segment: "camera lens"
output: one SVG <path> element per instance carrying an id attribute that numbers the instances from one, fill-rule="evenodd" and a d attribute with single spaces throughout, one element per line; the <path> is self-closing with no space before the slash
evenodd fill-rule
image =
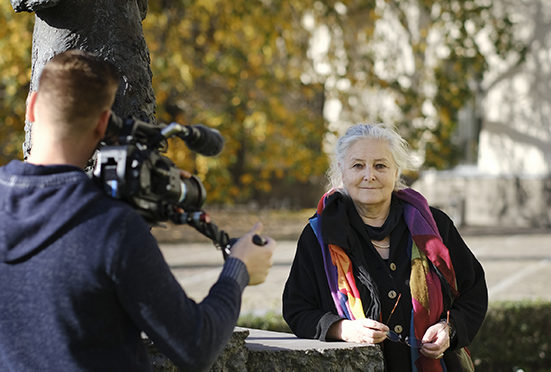
<path id="1" fill-rule="evenodd" d="M 180 207 L 187 211 L 200 210 L 205 201 L 206 197 L 206 191 L 203 185 L 199 179 L 194 175 L 189 178 L 185 178 L 181 179 L 181 190 L 179 204 Z"/>

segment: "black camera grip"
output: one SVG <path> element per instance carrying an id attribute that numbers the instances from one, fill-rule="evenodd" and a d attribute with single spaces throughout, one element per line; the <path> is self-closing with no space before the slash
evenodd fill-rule
<path id="1" fill-rule="evenodd" d="M 252 236 L 252 241 L 255 245 L 262 246 L 266 245 L 268 243 L 266 239 L 261 236 L 257 234 L 256 234 Z M 239 239 L 240 238 L 231 238 L 229 242 L 229 245 L 230 247 L 234 245 Z"/>
<path id="2" fill-rule="evenodd" d="M 253 234 L 252 240 L 255 245 L 262 246 L 266 245 L 268 243 L 266 239 L 263 237 L 257 234 L 255 234 L 254 236 Z"/>
<path id="3" fill-rule="evenodd" d="M 226 260 L 230 254 L 231 250 L 231 247 L 240 239 L 238 238 L 231 238 L 226 246 L 222 248 L 222 251 L 224 260 Z M 268 243 L 266 239 L 261 236 L 257 234 L 256 234 L 252 236 L 252 243 L 258 246 L 263 246 L 267 244 Z"/>

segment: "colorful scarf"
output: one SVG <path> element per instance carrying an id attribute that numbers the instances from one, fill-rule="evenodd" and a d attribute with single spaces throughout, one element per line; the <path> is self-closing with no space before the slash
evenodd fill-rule
<path id="1" fill-rule="evenodd" d="M 429 261 L 439 272 L 446 281 L 454 296 L 458 296 L 455 274 L 448 249 L 443 243 L 435 222 L 426 200 L 421 194 L 409 188 L 393 193 L 404 204 L 404 218 L 412 237 L 410 286 L 412 301 L 412 322 L 410 337 L 421 339 L 428 327 L 436 323 L 443 312 L 443 298 L 441 285 L 438 275 L 430 266 Z M 325 207 L 326 200 L 336 190 L 332 190 L 324 195 L 318 204 L 317 213 L 310 221 L 321 248 L 327 280 L 339 316 L 352 320 L 365 318 L 362 303 L 353 273 L 353 268 L 351 260 L 341 247 L 330 244 L 324 244 L 322 238 L 320 217 Z M 442 361 L 428 358 L 420 355 L 416 349 L 412 348 L 412 363 L 420 371 L 442 371 Z"/>
<path id="2" fill-rule="evenodd" d="M 348 319 L 353 320 L 365 318 L 362 303 L 359 292 L 355 283 L 355 279 L 353 275 L 353 267 L 351 261 L 342 248 L 332 244 L 324 245 L 321 230 L 321 222 L 319 217 L 325 207 L 326 199 L 336 190 L 331 190 L 322 197 L 319 202 L 316 215 L 310 219 L 310 223 L 321 247 L 325 271 L 330 291 L 339 316 Z"/>

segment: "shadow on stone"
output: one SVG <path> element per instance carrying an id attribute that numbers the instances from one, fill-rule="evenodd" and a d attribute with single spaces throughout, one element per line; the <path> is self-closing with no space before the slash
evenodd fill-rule
<path id="1" fill-rule="evenodd" d="M 221 372 L 254 371 L 351 371 L 364 371 L 369 372 L 384 371 L 384 367 L 382 351 L 378 346 L 340 342 L 322 342 L 317 340 L 303 339 L 298 338 L 292 334 L 236 327 L 230 341 L 212 367 L 211 371 Z M 154 371 L 159 372 L 171 372 L 179 370 L 169 359 L 156 350 L 155 346 L 148 340 L 146 340 Z"/>

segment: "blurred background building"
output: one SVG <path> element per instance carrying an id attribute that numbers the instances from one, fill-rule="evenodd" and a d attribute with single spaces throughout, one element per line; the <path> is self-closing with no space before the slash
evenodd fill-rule
<path id="1" fill-rule="evenodd" d="M 432 205 L 442 208 L 461 226 L 544 227 L 551 226 L 551 61 L 551 2 L 544 0 L 498 0 L 490 2 L 470 0 L 463 3 L 464 8 L 453 2 L 439 1 L 427 9 L 420 5 L 409 7 L 392 1 L 375 10 L 373 30 L 366 30 L 361 22 L 354 24 L 352 15 L 342 31 L 329 30 L 322 25 L 312 26 L 311 54 L 317 74 L 325 77 L 326 100 L 324 114 L 330 128 L 338 135 L 354 122 L 378 122 L 393 123 L 414 149 L 414 167 L 420 171 L 408 174 L 415 188 L 424 194 Z M 337 37 L 356 48 L 339 54 Z M 330 133 L 327 137 L 327 148 L 330 153 L 335 137 Z M 367 44 L 353 44 L 367 34 L 371 34 Z M 358 58 L 356 70 L 352 60 Z"/>
<path id="2" fill-rule="evenodd" d="M 464 225 L 537 227 L 551 227 L 551 32 L 551 2 L 531 0 L 529 1 L 503 3 L 513 9 L 518 25 L 517 32 L 524 42 L 526 50 L 521 60 L 504 61 L 496 57 L 488 57 L 489 69 L 484 79 L 477 84 L 477 97 L 462 110 L 455 140 L 464 148 L 461 165 L 446 171 L 423 171 L 413 186 L 423 192 L 433 204 L 441 206 L 453 216 L 456 223 Z"/>

